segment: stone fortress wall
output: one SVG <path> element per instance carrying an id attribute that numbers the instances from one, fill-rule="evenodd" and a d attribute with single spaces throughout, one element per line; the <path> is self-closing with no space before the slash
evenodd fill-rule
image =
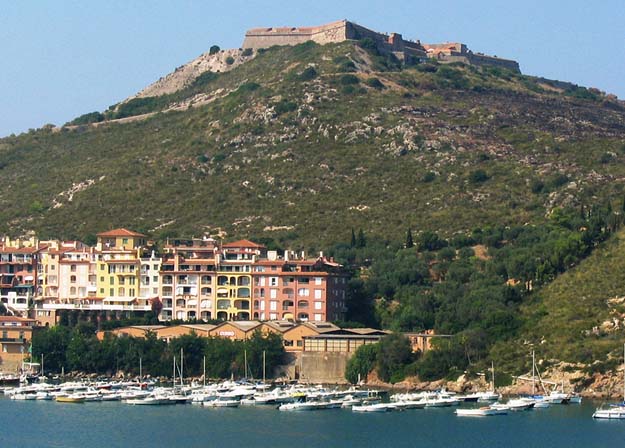
<path id="1" fill-rule="evenodd" d="M 322 44 L 342 42 L 348 40 L 361 40 L 367 38 L 372 39 L 382 53 L 392 53 L 400 59 L 405 61 L 409 58 L 420 60 L 432 58 L 442 63 L 460 62 L 475 65 L 489 65 L 501 67 L 520 72 L 519 66 L 516 61 L 475 53 L 468 49 L 466 45 L 461 43 L 423 44 L 419 41 L 406 40 L 398 33 L 385 34 L 371 30 L 347 20 L 342 20 L 315 27 L 294 27 L 260 28 L 250 29 L 246 33 L 242 48 L 250 48 L 254 49 L 267 48 L 276 45 L 295 45 L 310 41 Z"/>

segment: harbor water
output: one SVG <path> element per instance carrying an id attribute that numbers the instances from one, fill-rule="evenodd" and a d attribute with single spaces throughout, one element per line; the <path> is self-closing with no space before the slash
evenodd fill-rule
<path id="1" fill-rule="evenodd" d="M 51 401 L 13 401 L 0 396 L 0 412 L 2 427 L 0 434 L 0 447 L 75 447 L 80 448 L 111 447 L 297 447 L 506 447 L 600 447 L 625 445 L 625 421 L 595 421 L 590 416 L 599 403 L 586 402 L 580 405 L 555 405 L 548 408 L 514 413 L 504 416 L 480 417 L 457 417 L 453 408 L 416 409 L 396 412 L 361 414 L 342 409 L 302 412 L 280 412 L 273 406 L 253 406 L 234 408 L 209 408 L 191 405 L 157 406 L 132 406 L 117 402 L 102 402 L 75 404 L 64 404 Z"/>

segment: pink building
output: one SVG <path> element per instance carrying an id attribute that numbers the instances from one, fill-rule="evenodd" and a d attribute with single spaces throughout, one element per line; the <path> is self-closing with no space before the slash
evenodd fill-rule
<path id="1" fill-rule="evenodd" d="M 287 251 L 287 258 L 283 259 L 271 256 L 254 264 L 253 279 L 253 318 L 263 320 L 289 320 L 322 322 L 342 319 L 346 310 L 345 303 L 345 297 L 347 278 L 340 265 L 321 256 L 317 260 L 303 259 L 289 259 Z"/>

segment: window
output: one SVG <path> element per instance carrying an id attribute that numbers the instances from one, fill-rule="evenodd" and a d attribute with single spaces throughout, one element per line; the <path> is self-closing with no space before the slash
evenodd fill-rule
<path id="1" fill-rule="evenodd" d="M 152 280 L 154 283 L 158 283 L 158 276 L 153 276 Z"/>
<path id="2" fill-rule="evenodd" d="M 123 238 L 122 240 L 122 244 L 125 245 L 129 244 L 128 243 L 128 238 Z"/>
<path id="3" fill-rule="evenodd" d="M 70 295 L 76 295 L 76 287 L 73 287 L 73 285 L 70 289 Z"/>
<path id="4" fill-rule="evenodd" d="M 270 292 L 270 298 L 272 299 L 276 299 L 277 297 L 277 290 L 275 289 L 271 289 Z"/>
<path id="5" fill-rule="evenodd" d="M 307 288 L 299 288 L 298 291 L 298 295 L 301 296 L 305 296 L 303 297 L 309 296 L 309 289 Z"/>
<path id="6" fill-rule="evenodd" d="M 322 299 L 322 292 L 324 291 L 317 289 L 315 289 L 315 299 Z"/>
<path id="7" fill-rule="evenodd" d="M 317 310 L 322 310 L 323 308 L 323 302 L 314 302 L 314 309 Z"/>
<path id="8" fill-rule="evenodd" d="M 159 269 L 159 265 L 158 264 L 154 264 L 153 266 L 153 270 L 156 271 L 160 270 Z"/>
<path id="9" fill-rule="evenodd" d="M 279 302 L 271 300 L 273 301 L 270 301 L 270 310 L 273 311 L 277 310 L 277 303 Z"/>
<path id="10" fill-rule="evenodd" d="M 278 278 L 276 277 L 270 277 L 269 280 L 269 285 L 272 286 L 278 286 Z"/>
<path id="11" fill-rule="evenodd" d="M 129 295 L 130 297 L 134 297 L 135 295 L 135 290 L 134 288 L 130 288 L 129 291 Z"/>
<path id="12" fill-rule="evenodd" d="M 114 277 L 110 277 L 109 279 L 109 283 L 110 285 L 114 285 Z"/>
<path id="13" fill-rule="evenodd" d="M 134 277 L 130 277 L 129 279 L 129 283 L 130 285 L 134 285 L 135 283 L 135 279 Z"/>
<path id="14" fill-rule="evenodd" d="M 315 282 L 315 285 L 322 285 L 322 283 L 323 279 L 320 277 L 316 277 L 314 278 Z"/>
<path id="15" fill-rule="evenodd" d="M 100 294 L 104 294 L 104 288 L 100 288 L 99 292 L 100 290 Z"/>
<path id="16" fill-rule="evenodd" d="M 109 291 L 109 296 L 112 296 L 110 297 L 114 296 L 114 288 L 110 288 Z"/>
<path id="17" fill-rule="evenodd" d="M 73 275 L 71 276 L 70 277 L 70 282 L 72 283 L 76 283 L 76 277 L 77 276 Z"/>
<path id="18" fill-rule="evenodd" d="M 314 314 L 314 320 L 317 321 L 322 321 L 323 319 L 323 315 L 321 314 Z"/>
<path id="19" fill-rule="evenodd" d="M 103 272 L 105 269 L 105 265 L 103 264 L 102 265 L 101 263 L 100 268 Z"/>
<path id="20" fill-rule="evenodd" d="M 76 272 L 76 265 L 72 264 L 70 267 L 70 271 L 72 272 Z"/>

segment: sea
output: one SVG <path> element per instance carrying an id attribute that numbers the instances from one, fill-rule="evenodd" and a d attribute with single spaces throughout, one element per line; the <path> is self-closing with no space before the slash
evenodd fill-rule
<path id="1" fill-rule="evenodd" d="M 595 421 L 591 416 L 598 403 L 586 402 L 582 404 L 554 405 L 549 408 L 513 413 L 503 416 L 479 417 L 457 417 L 453 408 L 414 409 L 397 412 L 361 414 L 341 409 L 295 412 L 278 411 L 274 406 L 227 408 L 209 408 L 191 405 L 153 406 L 132 406 L 117 402 L 98 402 L 73 404 L 50 401 L 15 401 L 0 397 L 0 447 L 74 447 L 78 448 L 117 447 L 270 447 L 274 448 L 335 447 L 504 447 L 508 448 L 555 447 L 625 447 L 625 421 Z"/>

